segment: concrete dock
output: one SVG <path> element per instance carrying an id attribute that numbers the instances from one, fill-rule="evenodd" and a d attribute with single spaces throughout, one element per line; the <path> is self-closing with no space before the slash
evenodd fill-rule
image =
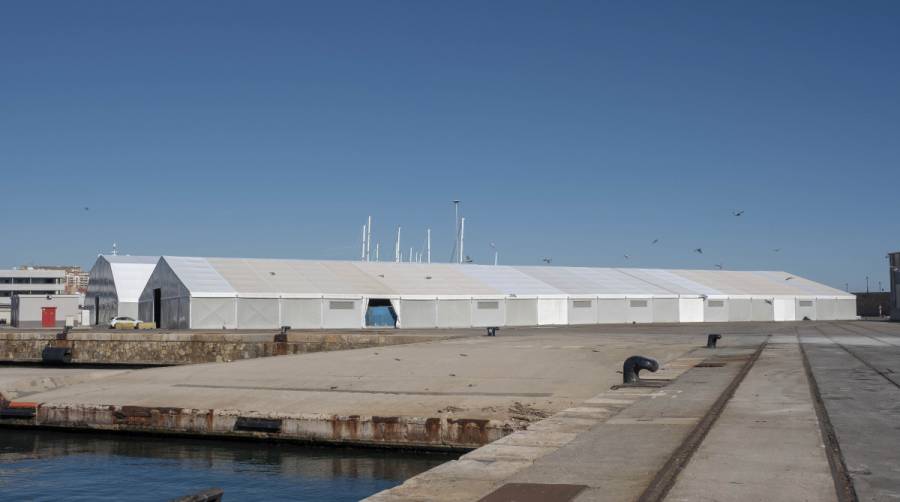
<path id="1" fill-rule="evenodd" d="M 727 325 L 611 326 L 507 329 L 495 338 L 476 334 L 406 344 L 172 367 L 71 375 L 70 381 L 28 387 L 22 368 L 0 368 L 0 391 L 20 413 L 0 419 L 0 424 L 260 438 L 374 446 L 469 451 L 465 455 L 370 498 L 376 501 L 423 500 L 481 500 L 495 502 L 521 499 L 522 493 L 539 494 L 545 500 L 890 500 L 900 497 L 897 418 L 900 399 L 900 325 L 876 322 L 804 322 L 800 323 L 736 323 Z M 659 359 L 662 368 L 638 386 L 619 386 L 622 360 L 635 353 Z M 718 349 L 704 348 L 707 332 L 723 333 Z"/>

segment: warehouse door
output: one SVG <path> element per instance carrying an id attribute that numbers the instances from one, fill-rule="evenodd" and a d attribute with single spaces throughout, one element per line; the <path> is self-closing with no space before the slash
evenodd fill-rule
<path id="1" fill-rule="evenodd" d="M 369 299 L 365 317 L 366 327 L 396 327 L 398 318 L 390 299 Z"/>
<path id="2" fill-rule="evenodd" d="M 157 288 L 153 290 L 153 321 L 155 324 L 156 328 L 161 328 L 161 288 Z"/>
<path id="3" fill-rule="evenodd" d="M 42 307 L 42 327 L 46 328 L 50 328 L 55 327 L 56 323 L 56 307 Z"/>

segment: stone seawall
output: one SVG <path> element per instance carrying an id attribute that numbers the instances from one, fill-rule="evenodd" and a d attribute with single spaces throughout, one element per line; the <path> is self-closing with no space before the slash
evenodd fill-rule
<path id="1" fill-rule="evenodd" d="M 437 340 L 461 335 L 463 332 L 402 333 L 394 331 L 312 332 L 289 333 L 277 342 L 275 333 L 247 332 L 236 333 L 222 332 L 167 332 L 149 331 L 69 332 L 65 340 L 58 340 L 54 331 L 36 331 L 20 332 L 0 332 L 0 362 L 40 362 L 43 349 L 48 346 L 65 347 L 72 349 L 72 363 L 89 364 L 173 365 L 221 362 L 272 356 L 394 345 Z"/>

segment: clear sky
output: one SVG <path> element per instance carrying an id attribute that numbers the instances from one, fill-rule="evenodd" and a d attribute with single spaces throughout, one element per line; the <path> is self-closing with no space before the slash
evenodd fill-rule
<path id="1" fill-rule="evenodd" d="M 376 241 L 390 249 L 396 224 L 404 226 L 404 248 L 423 245 L 426 226 L 433 227 L 434 259 L 449 260 L 453 236 L 452 199 L 461 199 L 466 222 L 466 251 L 477 263 L 492 261 L 491 241 L 497 243 L 501 263 L 579 265 L 787 270 L 841 288 L 864 289 L 866 274 L 888 286 L 885 253 L 900 247 L 900 2 L 731 2 L 550 2 L 500 1 L 235 2 L 213 1 L 6 2 L 0 21 L 0 266 L 70 263 L 88 266 L 115 241 L 128 254 L 358 259 L 361 226 L 371 213 Z"/>

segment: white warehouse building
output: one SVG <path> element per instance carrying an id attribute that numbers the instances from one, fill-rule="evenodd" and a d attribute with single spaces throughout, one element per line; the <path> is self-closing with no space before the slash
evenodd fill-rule
<path id="1" fill-rule="evenodd" d="M 140 297 L 138 316 L 143 320 L 154 320 L 161 329 L 274 329 L 284 325 L 299 329 L 350 329 L 368 326 L 373 308 L 389 308 L 397 328 L 442 328 L 639 323 L 819 320 L 856 319 L 854 295 L 784 272 L 637 269 L 540 266 L 502 266 L 341 261 L 177 257 L 161 256 Z"/>
<path id="2" fill-rule="evenodd" d="M 123 316 L 138 318 L 138 302 L 141 294 L 159 259 L 159 256 L 100 255 L 91 269 L 87 291 L 85 297 L 85 306 L 91 313 L 91 323 L 95 325 L 105 324 L 114 317 Z"/>

